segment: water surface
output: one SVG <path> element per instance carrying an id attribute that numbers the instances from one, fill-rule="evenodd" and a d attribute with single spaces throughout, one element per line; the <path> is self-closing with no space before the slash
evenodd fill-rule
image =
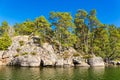
<path id="1" fill-rule="evenodd" d="M 108 67 L 104 68 L 102 67 L 90 68 L 86 67 L 68 68 L 70 67 L 62 68 L 35 68 L 19 67 L 14 67 L 0 66 L 0 80 L 120 80 L 120 67 Z"/>

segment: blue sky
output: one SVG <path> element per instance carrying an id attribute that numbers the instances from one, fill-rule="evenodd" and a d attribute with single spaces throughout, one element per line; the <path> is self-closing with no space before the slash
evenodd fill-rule
<path id="1" fill-rule="evenodd" d="M 88 11 L 88 12 L 92 9 L 96 9 L 97 11 L 97 16 L 102 23 L 109 24 L 115 24 L 116 26 L 120 26 L 120 0 L 0 0 L 0 23 L 5 20 L 8 21 L 9 24 L 12 25 L 17 22 L 19 23 L 25 21 L 27 19 L 32 19 L 32 20 L 39 16 L 44 15 L 48 20 L 49 16 L 49 12 L 51 11 L 55 11 L 70 12 L 74 18 L 74 15 L 78 9 L 84 9 Z"/>

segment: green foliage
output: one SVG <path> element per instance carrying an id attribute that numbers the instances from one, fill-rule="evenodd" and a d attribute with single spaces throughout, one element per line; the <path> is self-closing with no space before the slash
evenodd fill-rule
<path id="1" fill-rule="evenodd" d="M 28 53 L 29 52 L 26 52 L 22 53 L 22 55 L 27 55 Z"/>
<path id="2" fill-rule="evenodd" d="M 23 46 L 24 45 L 24 41 L 19 41 L 20 46 Z"/>
<path id="3" fill-rule="evenodd" d="M 8 35 L 7 33 L 4 33 L 0 39 L 0 50 L 7 50 L 10 45 L 12 44 L 12 40 L 11 39 Z"/>
<path id="4" fill-rule="evenodd" d="M 9 25 L 8 25 L 7 21 L 3 21 L 1 26 L 0 29 L 0 35 L 3 35 L 4 33 L 8 33 L 9 29 Z"/>
<path id="5" fill-rule="evenodd" d="M 33 22 L 29 20 L 26 21 L 20 24 L 16 23 L 14 26 L 15 31 L 15 35 L 29 35 L 33 32 L 35 31 L 35 26 L 34 22 Z"/>
<path id="6" fill-rule="evenodd" d="M 18 48 L 16 50 L 17 52 L 21 52 L 19 51 L 22 49 Z"/>
<path id="7" fill-rule="evenodd" d="M 76 26 L 75 33 L 77 37 L 77 44 L 76 42 L 75 47 L 78 51 L 80 49 L 86 53 L 88 53 L 88 45 L 89 47 L 88 42 L 89 38 L 88 40 L 89 33 L 88 35 L 89 30 L 87 24 L 86 26 L 85 20 L 87 19 L 88 13 L 84 10 L 78 10 L 75 16 L 74 21 L 74 22 Z"/>
<path id="8" fill-rule="evenodd" d="M 17 52 L 14 56 L 14 57 L 18 57 L 19 55 Z"/>
<path id="9" fill-rule="evenodd" d="M 52 23 L 53 26 L 55 26 L 54 34 L 53 38 L 58 41 L 60 42 L 60 46 L 68 48 L 69 47 L 73 46 L 75 44 L 76 40 L 76 35 L 74 35 L 74 31 L 75 27 L 72 21 L 72 17 L 70 13 L 66 12 L 51 12 L 50 15 L 50 19 Z"/>
<path id="10" fill-rule="evenodd" d="M 109 37 L 107 29 L 106 31 L 107 27 L 106 25 L 102 26 L 98 27 L 100 28 L 96 28 L 94 34 L 96 35 L 93 35 L 97 37 L 94 38 L 93 45 L 93 52 L 97 55 L 101 55 L 99 56 L 105 57 L 105 54 L 108 54 L 108 51 L 107 51 L 109 47 Z"/>
<path id="11" fill-rule="evenodd" d="M 62 57 L 65 59 L 69 58 L 70 55 L 69 52 L 66 51 L 64 52 Z"/>
<path id="12" fill-rule="evenodd" d="M 77 53 L 77 52 L 72 55 L 75 57 L 81 56 L 80 55 L 80 53 Z"/>
<path id="13" fill-rule="evenodd" d="M 29 53 L 32 55 L 36 55 L 38 53 L 34 52 Z"/>
<path id="14" fill-rule="evenodd" d="M 84 59 L 88 59 L 93 57 L 94 56 L 88 54 L 83 56 Z"/>
<path id="15" fill-rule="evenodd" d="M 36 17 L 35 22 L 36 29 L 35 33 L 39 34 L 40 38 L 41 38 L 41 42 L 46 42 L 47 40 L 47 38 L 45 38 L 50 36 L 50 33 L 51 29 L 50 24 L 46 19 L 44 16 L 41 16 L 37 18 Z"/>
<path id="16" fill-rule="evenodd" d="M 35 43 L 42 45 L 46 42 L 47 42 L 53 45 L 54 49 L 60 51 L 58 52 L 63 52 L 63 58 L 65 59 L 69 57 L 69 53 L 68 52 L 64 52 L 65 50 L 69 49 L 69 47 L 73 47 L 78 51 L 81 53 L 85 53 L 83 55 L 84 58 L 88 58 L 92 57 L 92 55 L 100 56 L 104 58 L 108 58 L 109 60 L 113 60 L 119 58 L 120 56 L 120 28 L 113 25 L 110 25 L 102 24 L 97 17 L 97 11 L 94 9 L 89 12 L 88 12 L 84 10 L 78 10 L 76 14 L 74 20 L 69 12 L 51 12 L 50 14 L 49 21 L 43 16 L 38 17 L 34 20 L 33 21 L 27 20 L 25 22 L 18 24 L 18 23 L 14 25 L 15 33 L 13 34 L 18 35 L 29 35 L 31 40 L 31 36 L 39 36 L 39 41 L 38 39 Z M 4 21 L 0 27 L 0 50 L 7 50 L 7 48 L 11 45 L 12 41 L 10 37 L 8 35 L 10 27 L 6 21 Z M 24 41 L 19 41 L 20 46 L 22 46 L 24 45 Z M 76 53 L 72 55 L 74 56 L 78 56 L 80 55 Z M 36 55 L 36 53 L 35 52 L 31 52 L 32 55 Z M 22 54 L 24 55 L 29 54 L 26 52 Z M 18 47 L 17 52 L 21 51 L 20 50 Z"/>

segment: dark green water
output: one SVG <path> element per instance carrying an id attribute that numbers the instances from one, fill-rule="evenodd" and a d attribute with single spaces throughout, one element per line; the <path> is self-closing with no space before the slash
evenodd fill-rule
<path id="1" fill-rule="evenodd" d="M 31 68 L 19 67 L 21 68 L 15 67 L 10 67 L 0 66 L 0 80 L 120 80 L 120 67 L 110 67 L 104 68 L 100 67 L 94 68 L 81 67 L 75 68 Z"/>

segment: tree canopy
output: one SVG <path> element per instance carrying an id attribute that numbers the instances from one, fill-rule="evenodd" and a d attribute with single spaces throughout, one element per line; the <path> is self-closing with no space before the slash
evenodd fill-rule
<path id="1" fill-rule="evenodd" d="M 40 37 L 40 43 L 48 42 L 54 45 L 57 43 L 59 44 L 59 49 L 60 51 L 68 49 L 71 47 L 72 47 L 82 54 L 83 55 L 94 55 L 103 57 L 104 59 L 107 58 L 111 60 L 113 59 L 120 58 L 120 28 L 112 24 L 108 25 L 109 24 L 103 24 L 97 17 L 97 11 L 94 9 L 89 12 L 80 9 L 80 10 L 77 11 L 74 17 L 68 12 L 50 12 L 50 15 L 48 20 L 43 16 L 38 17 L 33 20 L 27 20 L 22 23 L 17 23 L 12 27 L 15 31 L 15 36 L 18 35 L 28 35 L 28 36 L 32 34 L 36 35 Z M 11 42 L 11 38 L 8 34 L 10 26 L 9 25 L 5 20 L 0 27 L 0 36 L 1 34 L 0 43 L 0 50 L 5 50 L 10 46 Z"/>

